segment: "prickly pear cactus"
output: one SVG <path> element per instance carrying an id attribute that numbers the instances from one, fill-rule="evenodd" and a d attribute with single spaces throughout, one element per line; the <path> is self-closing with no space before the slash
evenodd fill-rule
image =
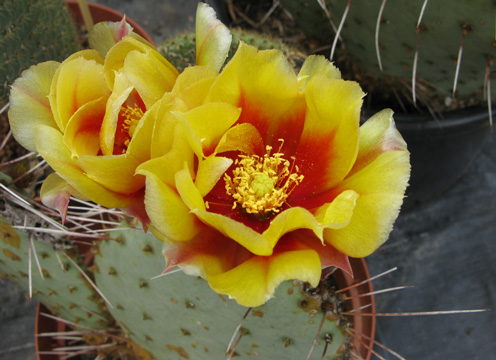
<path id="1" fill-rule="evenodd" d="M 432 103 L 436 100 L 442 105 L 464 106 L 484 101 L 489 68 L 496 55 L 495 25 L 496 13 L 496 3 L 492 0 L 452 1 L 448 0 L 430 1 L 386 1 L 381 15 L 381 7 L 383 0 L 352 1 L 340 35 L 344 53 L 354 67 L 350 70 L 362 79 L 370 75 L 380 79 L 388 86 L 399 86 L 403 90 L 412 86 L 412 78 L 415 78 L 417 98 L 426 103 Z M 288 9 L 302 27 L 311 25 L 326 24 L 331 31 L 331 23 L 317 0 L 281 0 L 281 4 Z M 338 27 L 349 1 L 335 0 L 325 0 L 326 7 L 335 26 Z M 314 37 L 331 42 L 327 31 L 309 33 Z M 492 101 L 496 100 L 496 92 L 492 92 Z M 452 100 L 455 86 L 457 92 Z M 378 53 L 382 64 L 380 69 Z M 366 87 L 366 83 L 362 80 L 361 84 Z M 416 52 L 418 61 L 415 66 Z"/>
<path id="2" fill-rule="evenodd" d="M 270 49 L 278 49 L 284 53 L 292 65 L 296 68 L 300 67 L 306 56 L 297 50 L 289 47 L 279 40 L 266 35 L 259 34 L 236 29 L 231 29 L 232 38 L 232 42 L 227 61 L 233 56 L 241 41 L 254 46 L 261 50 Z M 196 53 L 195 32 L 180 35 L 170 39 L 159 46 L 158 49 L 179 71 L 183 71 L 187 67 L 195 63 L 196 59 Z"/>
<path id="3" fill-rule="evenodd" d="M 90 285 L 73 263 L 60 253 L 58 258 L 55 251 L 50 245 L 35 240 L 35 234 L 14 229 L 9 222 L 0 217 L 0 272 L 29 292 L 29 278 L 31 273 L 31 283 L 33 297 L 47 306 L 52 313 L 64 319 L 92 329 L 102 329 L 107 326 L 106 313 L 102 309 L 100 297 Z M 77 263 L 78 257 L 74 252 L 65 250 L 67 254 Z M 85 264 L 78 264 L 82 270 L 87 270 Z M 43 279 L 37 265 L 38 260 L 43 276 Z"/>
<path id="4" fill-rule="evenodd" d="M 75 30 L 63 0 L 0 0 L 0 30 L 2 34 L 0 38 L 0 104 L 4 103 L 9 90 L 9 85 L 26 69 L 33 64 L 48 60 L 61 60 L 78 50 L 78 43 Z"/>
<path id="5" fill-rule="evenodd" d="M 103 290 L 113 306 L 110 310 L 113 316 L 133 340 L 152 353 L 156 359 L 222 359 L 228 354 L 240 359 L 304 359 L 308 355 L 322 319 L 321 303 L 315 289 L 306 289 L 299 283 L 287 282 L 280 285 L 274 299 L 262 306 L 251 310 L 235 335 L 235 330 L 240 324 L 247 309 L 238 305 L 233 301 L 212 291 L 204 280 L 178 272 L 154 279 L 150 278 L 160 274 L 165 265 L 161 250 L 161 243 L 150 234 L 146 235 L 139 230 L 125 229 L 111 234 L 118 240 L 106 240 L 101 242 L 95 257 L 96 271 L 95 276 L 98 287 Z M 329 314 L 324 322 L 311 359 L 348 359 L 351 341 L 345 330 L 348 324 L 344 318 Z M 322 357 L 324 347 L 326 355 Z M 234 334 L 234 341 L 230 342 Z"/>

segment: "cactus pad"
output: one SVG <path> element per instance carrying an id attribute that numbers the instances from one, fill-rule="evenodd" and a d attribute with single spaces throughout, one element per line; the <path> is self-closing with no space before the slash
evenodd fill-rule
<path id="1" fill-rule="evenodd" d="M 150 279 L 161 273 L 166 263 L 161 253 L 161 243 L 150 234 L 146 235 L 139 230 L 124 229 L 110 234 L 118 240 L 106 240 L 101 242 L 95 258 L 97 269 L 95 276 L 98 287 L 105 290 L 105 294 L 113 305 L 112 314 L 132 339 L 148 350 L 158 359 L 219 359 L 224 357 L 230 340 L 248 309 L 211 290 L 205 280 L 186 275 L 180 271 L 155 279 Z M 275 297 L 264 305 L 250 311 L 235 338 L 234 344 L 242 335 L 233 355 L 241 359 L 263 358 L 267 359 L 306 358 L 318 330 L 322 314 L 312 295 L 304 291 L 301 284 L 286 281 L 280 285 L 276 292 Z M 324 349 L 327 345 L 325 359 L 347 359 L 350 339 L 345 333 L 346 321 L 327 317 L 312 355 L 312 359 L 320 359 Z"/>
<path id="2" fill-rule="evenodd" d="M 57 258 L 55 250 L 48 244 L 33 240 L 34 245 L 44 278 L 43 280 L 36 264 L 34 253 L 32 253 L 31 266 L 33 297 L 46 305 L 52 313 L 66 320 L 95 329 L 105 328 L 104 313 L 101 309 L 99 296 L 82 276 L 78 269 L 63 255 L 59 255 L 63 268 Z M 0 273 L 4 273 L 9 278 L 28 291 L 29 287 L 29 233 L 15 229 L 6 221 L 0 217 Z M 76 256 L 72 254 L 71 258 L 77 262 Z M 84 264 L 80 264 L 80 268 L 85 268 Z"/>

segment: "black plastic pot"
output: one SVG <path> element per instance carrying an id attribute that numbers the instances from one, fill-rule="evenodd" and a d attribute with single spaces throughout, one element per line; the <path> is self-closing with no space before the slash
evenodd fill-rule
<path id="1" fill-rule="evenodd" d="M 491 134 L 488 109 L 478 107 L 449 112 L 442 114 L 442 119 L 434 120 L 430 115 L 420 114 L 407 114 L 395 113 L 394 117 L 398 129 L 407 143 L 411 155 L 412 173 L 409 187 L 403 208 L 407 209 L 419 204 L 428 202 L 439 196 L 458 180 L 463 174 Z"/>

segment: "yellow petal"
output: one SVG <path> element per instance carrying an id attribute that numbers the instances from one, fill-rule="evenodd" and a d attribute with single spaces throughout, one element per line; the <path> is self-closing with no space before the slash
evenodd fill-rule
<path id="1" fill-rule="evenodd" d="M 226 102 L 243 109 L 238 123 L 252 123 L 263 136 L 265 144 L 276 146 L 281 138 L 285 139 L 285 150 L 291 152 L 290 148 L 296 145 L 303 125 L 304 104 L 303 97 L 299 92 L 297 79 L 293 69 L 281 52 L 276 50 L 269 50 L 259 51 L 254 47 L 241 43 L 232 60 L 228 63 L 214 83 L 206 100 L 208 102 Z"/>
<path id="2" fill-rule="evenodd" d="M 133 51 L 137 51 L 143 54 L 147 54 L 156 67 L 156 69 L 160 74 L 160 78 L 166 82 L 164 85 L 172 87 L 179 73 L 175 67 L 169 62 L 152 47 L 148 44 L 136 39 L 132 36 L 126 36 L 108 51 L 105 61 L 104 69 L 108 84 L 108 86 L 113 90 L 114 78 L 114 73 L 124 67 L 127 55 Z M 139 71 L 139 66 L 138 69 L 134 69 L 132 72 L 136 75 L 136 71 Z M 133 66 L 136 64 L 133 61 Z"/>
<path id="3" fill-rule="evenodd" d="M 160 103 L 156 103 L 149 109 L 145 113 L 136 126 L 134 134 L 129 144 L 126 154 L 130 156 L 137 158 L 141 163 L 151 158 L 151 140 L 158 113 Z"/>
<path id="4" fill-rule="evenodd" d="M 82 194 L 93 201 L 107 207 L 111 208 L 115 207 L 122 208 L 129 206 L 135 199 L 132 197 L 116 193 L 104 187 L 88 178 L 72 159 L 71 152 L 64 144 L 62 134 L 57 130 L 48 126 L 41 125 L 36 128 L 36 145 L 40 154 L 57 173 L 62 178 L 74 188 L 78 193 Z"/>
<path id="5" fill-rule="evenodd" d="M 55 173 L 51 173 L 45 180 L 42 185 L 40 192 L 41 199 L 43 204 L 51 208 L 56 209 L 60 214 L 64 223 L 66 217 L 68 205 L 70 197 L 75 191 L 67 182 Z"/>
<path id="6" fill-rule="evenodd" d="M 152 173 L 146 173 L 146 180 L 145 203 L 147 213 L 150 217 L 151 223 L 160 233 L 167 238 L 173 239 L 175 241 L 186 241 L 194 237 L 198 230 L 196 223 L 196 218 L 190 211 L 176 191 L 172 189 L 168 186 Z"/>
<path id="7" fill-rule="evenodd" d="M 215 153 L 219 153 L 231 151 L 239 151 L 246 154 L 259 154 L 264 152 L 264 144 L 261 136 L 256 127 L 249 123 L 244 123 L 242 124 L 238 124 L 230 128 L 219 141 L 215 149 Z"/>
<path id="8" fill-rule="evenodd" d="M 199 3 L 197 8 L 196 19 L 196 64 L 202 66 L 209 66 L 219 71 L 226 59 L 231 44 L 232 38 L 228 28 L 217 19 L 215 11 L 208 5 L 203 3 Z"/>
<path id="9" fill-rule="evenodd" d="M 210 67 L 202 66 L 193 66 L 185 69 L 178 77 L 172 91 L 174 97 L 181 99 L 186 105 L 188 109 L 192 109 L 203 104 L 208 93 L 208 91 L 219 74 L 216 70 Z"/>
<path id="10" fill-rule="evenodd" d="M 164 94 L 172 89 L 178 75 L 177 71 L 173 71 L 170 66 L 163 63 L 156 52 L 152 51 L 145 53 L 137 51 L 132 51 L 127 54 L 125 61 L 123 70 L 135 87 L 147 108 L 151 107 L 154 103 L 161 99 Z"/>
<path id="11" fill-rule="evenodd" d="M 301 207 L 293 207 L 280 213 L 272 220 L 268 229 L 263 232 L 263 236 L 268 240 L 272 247 L 274 247 L 283 235 L 297 229 L 307 229 L 312 230 L 317 237 L 322 241 L 322 234 L 323 226 L 320 225 L 311 212 Z"/>
<path id="12" fill-rule="evenodd" d="M 353 213 L 359 194 L 352 190 L 346 190 L 337 196 L 333 201 L 322 206 L 315 212 L 315 217 L 319 222 L 327 227 L 334 228 L 334 229 L 346 227 L 351 220 Z"/>
<path id="13" fill-rule="evenodd" d="M 54 78 L 49 97 L 51 106 L 54 113 L 54 117 L 60 130 L 64 131 L 67 124 L 73 115 L 79 108 L 87 103 L 100 98 L 110 96 L 110 91 L 106 84 L 103 74 L 103 65 L 92 59 L 87 59 L 83 56 L 79 56 L 65 61 L 59 68 Z"/>
<path id="14" fill-rule="evenodd" d="M 15 138 L 22 146 L 31 151 L 36 151 L 35 142 L 35 127 L 39 124 L 53 127 L 57 126 L 54 120 L 50 106 L 49 101 L 47 97 L 50 91 L 51 83 L 53 77 L 60 64 L 56 62 L 50 61 L 31 67 L 22 74 L 13 84 L 10 93 L 10 103 L 8 116 L 12 132 Z"/>
<path id="15" fill-rule="evenodd" d="M 301 174 L 305 176 L 303 186 L 296 187 L 293 196 L 297 197 L 326 191 L 340 182 L 347 175 L 356 159 L 358 147 L 359 124 L 363 93 L 359 86 L 356 82 L 328 78 L 322 75 L 315 75 L 307 82 L 305 95 L 307 107 L 305 122 L 299 145 L 295 155 L 297 162 L 300 166 Z"/>
<path id="16" fill-rule="evenodd" d="M 335 191 L 341 191 L 351 189 L 360 195 L 356 202 L 353 216 L 348 226 L 339 230 L 326 230 L 324 234 L 325 240 L 341 251 L 352 257 L 362 257 L 367 256 L 380 246 L 387 238 L 398 215 L 410 174 L 409 154 L 401 137 L 395 128 L 391 111 L 385 110 L 374 116 L 367 125 L 361 127 L 360 142 L 364 146 L 360 148 L 356 163 L 349 175 Z"/>
<path id="17" fill-rule="evenodd" d="M 388 109 L 384 109 L 373 116 L 364 123 L 360 128 L 360 144 L 359 153 L 350 175 L 367 165 L 371 161 L 380 154 L 384 152 L 399 150 L 407 150 L 407 145 L 398 131 L 394 123 L 392 110 Z"/>
<path id="18" fill-rule="evenodd" d="M 88 35 L 88 40 L 91 48 L 96 50 L 105 56 L 110 49 L 119 41 L 125 36 L 131 33 L 133 29 L 125 20 L 125 16 L 120 22 L 103 21 L 96 24 L 94 26 Z"/>
<path id="19" fill-rule="evenodd" d="M 307 58 L 302 66 L 298 75 L 298 80 L 300 87 L 300 91 L 304 92 L 308 82 L 313 76 L 318 75 L 323 75 L 330 79 L 341 79 L 341 74 L 339 70 L 330 62 L 323 56 L 319 55 L 312 55 Z"/>
<path id="20" fill-rule="evenodd" d="M 277 286 L 283 281 L 291 279 L 296 279 L 307 282 L 316 287 L 319 283 L 321 272 L 321 265 L 319 257 L 314 250 L 300 250 L 298 251 L 287 251 L 267 258 L 256 256 L 227 272 L 215 275 L 211 275 L 207 274 L 207 279 L 213 290 L 219 293 L 229 295 L 230 298 L 234 298 L 240 305 L 250 307 L 260 306 L 272 297 Z"/>
<path id="21" fill-rule="evenodd" d="M 181 128 L 177 127 L 173 131 L 176 135 L 173 139 L 173 144 L 171 150 L 162 156 L 154 158 L 140 165 L 137 170 L 137 173 L 145 175 L 149 174 L 153 174 L 164 183 L 172 187 L 175 187 L 175 173 L 182 170 L 184 168 L 184 164 L 187 163 L 190 171 L 193 171 L 195 156 L 187 138 L 185 137 Z"/>
<path id="22" fill-rule="evenodd" d="M 205 210 L 205 205 L 203 201 L 203 198 L 199 191 L 196 187 L 186 164 L 185 163 L 185 168 L 175 173 L 176 188 L 184 203 L 189 209 L 196 209 Z"/>
<path id="23" fill-rule="evenodd" d="M 273 250 L 273 246 L 270 241 L 254 230 L 247 226 L 239 222 L 222 215 L 201 210 L 202 209 L 192 209 L 191 212 L 197 216 L 201 221 L 216 229 L 227 237 L 232 239 L 250 251 L 251 253 L 264 256 L 271 255 Z"/>
<path id="24" fill-rule="evenodd" d="M 83 156 L 76 160 L 76 164 L 80 167 L 87 177 L 106 188 L 118 193 L 125 194 L 131 194 L 143 188 L 145 184 L 145 180 L 143 176 L 139 175 L 135 175 L 135 170 L 140 163 L 135 158 L 124 155 L 90 156 Z"/>
<path id="25" fill-rule="evenodd" d="M 213 150 L 223 135 L 237 120 L 241 112 L 241 109 L 226 103 L 207 103 L 205 105 L 195 108 L 184 114 L 195 134 L 200 138 L 201 144 L 205 154 L 208 155 L 213 152 Z"/>
<path id="26" fill-rule="evenodd" d="M 97 155 L 100 149 L 99 134 L 103 118 L 105 114 L 105 110 L 107 99 L 103 97 L 102 98 L 91 101 L 81 106 L 71 118 L 67 124 L 64 136 L 64 142 L 71 151 L 73 157 L 76 157 L 86 155 Z"/>
<path id="27" fill-rule="evenodd" d="M 108 99 L 99 137 L 102 153 L 105 155 L 112 155 L 114 150 L 115 135 L 116 133 L 119 115 L 122 106 L 133 90 L 133 86 L 128 79 L 126 75 L 121 72 L 115 74 L 114 90 Z"/>
<path id="28" fill-rule="evenodd" d="M 202 197 L 203 196 L 207 195 L 217 183 L 232 164 L 233 160 L 228 158 L 222 157 L 210 156 L 199 163 L 195 181 L 195 185 Z"/>

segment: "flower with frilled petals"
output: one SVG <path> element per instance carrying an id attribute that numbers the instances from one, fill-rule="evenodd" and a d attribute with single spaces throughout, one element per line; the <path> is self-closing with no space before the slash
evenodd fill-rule
<path id="1" fill-rule="evenodd" d="M 342 80 L 339 71 L 323 57 L 310 55 L 297 75 L 280 51 L 274 50 L 260 51 L 242 42 L 233 58 L 220 73 L 208 66 L 189 67 L 178 78 L 170 94 L 162 99 L 159 112 L 161 116 L 152 138 L 152 159 L 141 165 L 136 172 L 146 176 L 145 208 L 151 221 L 151 230 L 164 244 L 163 252 L 167 262 L 167 270 L 179 265 L 187 273 L 204 277 L 216 292 L 228 295 L 243 306 L 259 306 L 273 296 L 275 288 L 284 280 L 297 279 L 317 287 L 323 267 L 335 266 L 351 273 L 348 257 L 364 257 L 376 250 L 387 238 L 401 206 L 410 173 L 409 156 L 405 143 L 395 127 L 390 109 L 381 111 L 360 127 L 359 123 L 363 92 L 356 82 Z"/>
<path id="2" fill-rule="evenodd" d="M 101 38 L 96 50 L 82 50 L 72 55 L 61 63 L 50 61 L 31 67 L 13 84 L 11 92 L 9 118 L 13 134 L 19 143 L 29 150 L 39 153 L 55 171 L 44 182 L 41 192 L 43 202 L 65 214 L 70 195 L 91 200 L 104 206 L 121 208 L 146 220 L 143 204 L 145 178 L 139 175 L 135 176 L 137 166 L 150 158 L 149 140 L 156 116 L 156 103 L 166 92 L 171 91 L 179 72 L 145 40 L 130 31 L 124 22 L 113 26 L 98 24 L 94 30 L 103 33 L 101 37 L 90 36 L 92 43 Z"/>

